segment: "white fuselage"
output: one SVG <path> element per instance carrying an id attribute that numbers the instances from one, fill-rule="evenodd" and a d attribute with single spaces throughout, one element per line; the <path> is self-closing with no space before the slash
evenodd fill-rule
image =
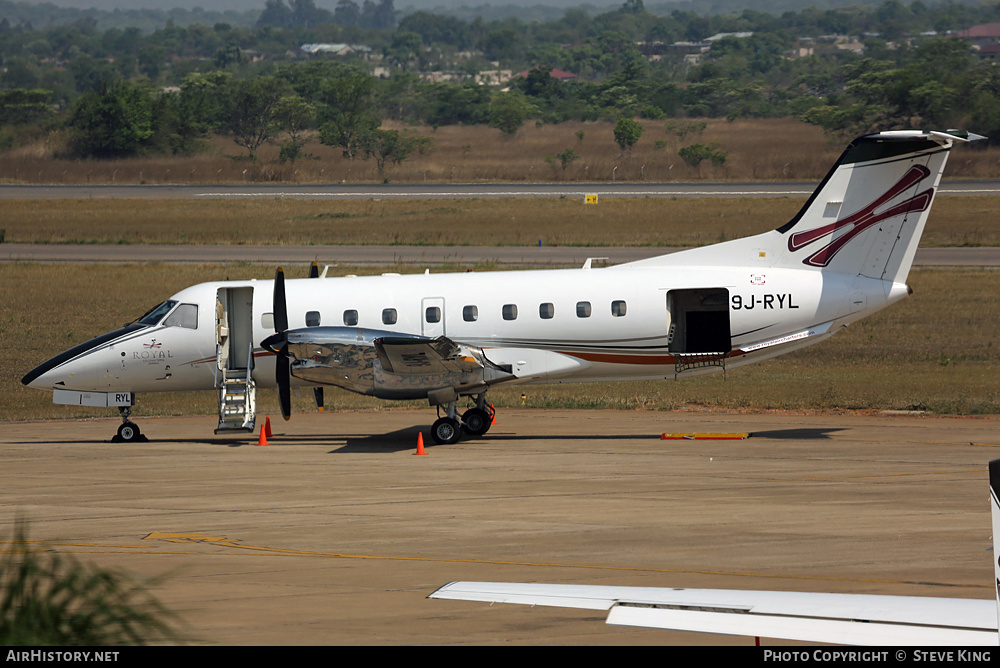
<path id="1" fill-rule="evenodd" d="M 308 312 L 314 325 L 356 327 L 432 337 L 445 336 L 459 344 L 482 349 L 493 363 L 521 364 L 520 382 L 571 382 L 676 378 L 676 357 L 667 339 L 672 318 L 667 295 L 673 291 L 724 290 L 726 304 L 714 306 L 727 312 L 731 350 L 727 366 L 735 366 L 770 357 L 828 337 L 842 325 L 881 308 L 905 293 L 905 288 L 878 280 L 798 269 L 739 267 L 655 266 L 626 264 L 608 268 L 339 277 L 287 280 L 288 328 L 306 328 Z M 105 392 L 147 392 L 210 389 L 216 385 L 216 296 L 220 289 L 252 287 L 254 379 L 263 386 L 274 386 L 273 355 L 260 349 L 260 341 L 274 333 L 271 321 L 273 280 L 207 282 L 185 289 L 170 298 L 180 304 L 197 304 L 197 328 L 166 325 L 170 318 L 119 337 L 41 375 L 31 383 L 36 387 Z M 532 360 L 525 350 L 550 351 L 580 362 L 547 368 L 543 357 Z M 438 308 L 439 321 L 428 322 L 428 308 Z M 386 315 L 394 309 L 395 322 Z"/>

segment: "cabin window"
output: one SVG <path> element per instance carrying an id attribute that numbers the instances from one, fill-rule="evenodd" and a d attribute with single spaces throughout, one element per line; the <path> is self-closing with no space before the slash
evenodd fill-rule
<path id="1" fill-rule="evenodd" d="M 582 318 L 587 318 L 591 316 L 591 302 L 582 301 L 577 303 L 576 308 L 577 317 Z"/>
<path id="2" fill-rule="evenodd" d="M 463 307 L 463 320 L 467 322 L 474 322 L 478 320 L 478 307 L 474 305 L 467 305 Z"/>
<path id="3" fill-rule="evenodd" d="M 517 306 L 514 304 L 507 304 L 502 307 L 502 315 L 504 320 L 511 321 L 517 319 Z"/>
<path id="4" fill-rule="evenodd" d="M 382 323 L 386 325 L 392 325 L 396 324 L 397 320 L 397 313 L 396 309 L 392 308 L 387 308 L 382 310 Z"/>
<path id="5" fill-rule="evenodd" d="M 181 304 L 164 320 L 163 325 L 169 327 L 174 326 L 192 329 L 197 329 L 198 323 L 198 306 L 194 304 Z"/>
<path id="6" fill-rule="evenodd" d="M 316 327 L 320 326 L 321 321 L 321 317 L 320 312 L 316 311 L 308 311 L 305 316 L 305 322 L 307 327 Z"/>
<path id="7" fill-rule="evenodd" d="M 425 308 L 425 319 L 427 323 L 439 323 L 441 320 L 441 309 L 442 308 L 435 306 Z"/>
<path id="8" fill-rule="evenodd" d="M 543 303 L 539 305 L 539 314 L 540 318 L 545 319 L 552 319 L 554 316 L 554 304 L 550 303 Z"/>
<path id="9" fill-rule="evenodd" d="M 612 315 L 615 317 L 622 317 L 626 315 L 627 310 L 627 306 L 625 300 L 616 300 L 612 302 L 611 309 Z"/>
<path id="10" fill-rule="evenodd" d="M 273 313 L 263 313 L 261 316 L 261 327 L 266 330 L 274 330 L 274 318 Z"/>
<path id="11" fill-rule="evenodd" d="M 359 320 L 358 311 L 353 309 L 343 311 L 343 322 L 345 326 L 356 326 Z"/>

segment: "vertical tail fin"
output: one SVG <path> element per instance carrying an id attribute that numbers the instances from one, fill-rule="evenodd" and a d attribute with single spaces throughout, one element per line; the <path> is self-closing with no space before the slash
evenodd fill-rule
<path id="1" fill-rule="evenodd" d="M 778 230 L 786 239 L 785 264 L 803 266 L 901 283 L 906 280 L 952 145 L 956 141 L 970 141 L 980 137 L 958 132 L 893 131 L 864 136 L 853 141 L 797 216 Z"/>
<path id="2" fill-rule="evenodd" d="M 989 468 L 993 548 L 992 556 L 994 569 L 997 606 L 997 618 L 1000 622 L 1000 459 L 994 459 L 989 464 Z M 998 641 L 1000 641 L 1000 629 L 998 629 Z"/>
<path id="3" fill-rule="evenodd" d="M 955 142 L 973 141 L 984 137 L 962 131 L 930 132 L 909 130 L 885 132 L 860 137 L 851 143 L 797 215 L 779 229 L 754 236 L 640 261 L 631 264 L 666 265 L 738 266 L 808 268 L 899 283 L 905 283 L 951 148 Z"/>

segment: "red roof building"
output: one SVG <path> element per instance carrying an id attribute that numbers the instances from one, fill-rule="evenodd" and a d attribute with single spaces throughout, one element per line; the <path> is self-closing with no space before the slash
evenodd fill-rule
<path id="1" fill-rule="evenodd" d="M 973 40 L 987 40 L 1000 41 L 1000 23 L 990 23 L 970 27 L 970 28 L 958 32 L 957 36 L 963 38 Z"/>

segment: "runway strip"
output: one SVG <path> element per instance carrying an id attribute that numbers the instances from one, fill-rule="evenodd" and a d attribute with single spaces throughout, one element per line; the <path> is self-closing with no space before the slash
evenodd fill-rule
<path id="1" fill-rule="evenodd" d="M 483 247 L 461 246 L 255 246 L 233 245 L 126 245 L 0 244 L 0 262 L 113 262 L 218 263 L 247 262 L 267 264 L 308 264 L 315 260 L 320 264 L 373 265 L 387 266 L 399 264 L 425 266 L 490 264 L 505 267 L 580 267 L 589 258 L 600 258 L 608 264 L 617 264 L 675 252 L 683 249 L 666 247 Z M 919 248 L 913 265 L 917 267 L 1000 267 L 1000 248 L 993 247 Z"/>
<path id="2" fill-rule="evenodd" d="M 816 189 L 817 182 L 758 183 L 720 182 L 686 183 L 626 183 L 603 182 L 593 183 L 395 184 L 264 184 L 202 185 L 172 184 L 118 185 L 0 184 L 0 199 L 186 199 L 205 198 L 224 199 L 279 198 L 318 199 L 441 198 L 582 197 L 588 194 L 606 197 L 807 197 Z M 941 195 L 1000 195 L 1000 185 L 991 180 L 951 180 L 945 179 L 938 190 Z"/>

